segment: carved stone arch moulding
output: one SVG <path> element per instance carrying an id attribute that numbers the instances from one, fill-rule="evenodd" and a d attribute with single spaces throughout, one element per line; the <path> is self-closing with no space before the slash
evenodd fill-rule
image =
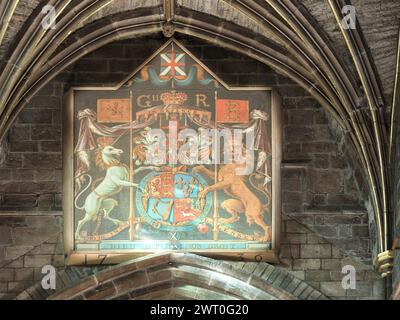
<path id="1" fill-rule="evenodd" d="M 207 300 L 235 299 L 246 300 L 327 300 L 327 297 L 304 281 L 297 278 L 286 271 L 267 263 L 260 263 L 254 271 L 249 272 L 231 262 L 219 261 L 193 254 L 185 253 L 166 252 L 147 256 L 124 262 L 114 266 L 104 266 L 99 270 L 95 271 L 91 268 L 69 267 L 57 273 L 57 278 L 62 285 L 55 290 L 43 290 L 40 282 L 18 294 L 17 300 L 61 300 L 138 299 L 184 299 Z"/>
<path id="2" fill-rule="evenodd" d="M 171 251 L 178 252 L 192 252 L 210 256 L 245 260 L 278 262 L 281 206 L 281 192 L 280 177 L 282 133 L 279 96 L 272 87 L 230 87 L 173 37 L 120 83 L 112 87 L 74 87 L 65 95 L 64 150 L 64 179 L 63 206 L 65 214 L 65 242 L 68 264 L 103 264 L 114 263 L 155 252 Z"/>
<path id="3" fill-rule="evenodd" d="M 296 4 L 289 0 L 276 1 L 268 0 L 266 6 L 257 1 L 241 1 L 221 0 L 218 6 L 197 6 L 197 1 L 177 1 L 175 8 L 164 5 L 164 9 L 171 8 L 162 14 L 162 1 L 129 1 L 131 7 L 113 8 L 111 16 L 109 9 L 120 2 L 106 0 L 82 1 L 72 10 L 70 0 L 57 1 L 56 10 L 59 15 L 56 29 L 46 29 L 41 26 L 43 15 L 37 15 L 20 34 L 17 46 L 4 61 L 4 68 L 0 75 L 0 108 L 1 112 L 0 127 L 0 137 L 4 136 L 26 103 L 47 83 L 71 64 L 92 51 L 111 42 L 161 32 L 165 21 L 172 21 L 175 32 L 197 37 L 242 53 L 266 64 L 281 74 L 290 78 L 310 93 L 337 121 L 349 136 L 357 153 L 367 181 L 376 229 L 376 249 L 380 255 L 376 261 L 377 268 L 384 262 L 379 257 L 385 257 L 389 254 L 390 238 L 388 216 L 390 212 L 388 187 L 391 178 L 387 171 L 386 142 L 380 92 L 376 82 L 376 76 L 367 55 L 360 55 L 364 50 L 365 45 L 361 38 L 361 28 L 341 30 L 356 68 L 344 66 L 321 30 L 309 21 L 307 13 L 299 9 Z M 340 26 L 340 1 L 328 1 L 331 10 Z M 5 17 L 12 16 L 18 1 L 9 1 L 5 7 Z M 363 98 L 367 98 L 369 108 L 359 108 Z M 9 23 L 1 25 L 0 36 L 1 40 Z M 63 49 L 58 50 L 60 43 L 67 44 Z M 145 12 L 138 8 L 146 4 Z M 358 81 L 362 83 L 362 90 L 357 86 Z M 217 22 L 210 17 L 217 17 Z M 164 1 L 170 4 L 174 1 Z"/>

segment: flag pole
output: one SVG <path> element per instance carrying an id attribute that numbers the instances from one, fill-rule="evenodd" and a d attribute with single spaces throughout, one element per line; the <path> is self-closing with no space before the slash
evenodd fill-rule
<path id="1" fill-rule="evenodd" d="M 217 190 L 215 190 L 213 195 L 214 199 L 214 203 L 213 222 L 213 237 L 214 241 L 217 241 L 219 236 L 218 231 L 218 197 Z M 215 124 L 214 141 L 215 145 L 214 148 L 214 152 L 216 152 L 220 152 L 220 150 L 216 150 L 217 147 L 219 147 L 217 130 L 217 91 L 215 91 Z M 218 168 L 217 159 L 220 159 L 219 158 L 216 153 L 214 155 L 214 183 L 216 184 L 218 181 Z"/>
<path id="2" fill-rule="evenodd" d="M 132 117 L 133 112 L 132 107 L 132 92 L 130 89 L 130 154 L 130 161 L 129 174 L 130 180 L 133 184 L 134 173 L 132 152 L 133 146 L 133 142 Z M 135 217 L 133 195 L 134 197 L 133 189 L 131 186 L 130 191 L 130 205 L 129 214 L 130 212 L 129 218 L 130 226 L 129 233 L 130 241 L 134 241 L 134 227 Z"/>

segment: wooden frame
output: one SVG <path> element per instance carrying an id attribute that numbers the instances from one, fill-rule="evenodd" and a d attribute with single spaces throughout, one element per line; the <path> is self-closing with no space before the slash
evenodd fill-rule
<path id="1" fill-rule="evenodd" d="M 64 170 L 63 181 L 63 188 L 64 234 L 65 252 L 68 257 L 67 264 L 71 265 L 116 263 L 155 252 L 153 251 L 138 251 L 104 250 L 95 252 L 89 251 L 76 251 L 74 235 L 75 224 L 74 217 L 74 148 L 75 139 L 74 135 L 75 97 L 76 92 L 93 91 L 112 92 L 118 90 L 131 79 L 160 52 L 172 43 L 176 45 L 187 54 L 208 73 L 225 89 L 229 91 L 261 91 L 270 92 L 271 101 L 272 165 L 272 245 L 270 250 L 241 252 L 240 254 L 226 250 L 189 250 L 192 252 L 218 258 L 252 261 L 259 261 L 278 262 L 280 233 L 281 227 L 281 181 L 282 139 L 281 99 L 275 89 L 268 87 L 230 87 L 201 62 L 193 56 L 175 39 L 171 39 L 130 75 L 120 83 L 115 86 L 107 87 L 73 87 L 65 94 L 64 101 L 63 144 L 64 148 L 63 165 Z"/>

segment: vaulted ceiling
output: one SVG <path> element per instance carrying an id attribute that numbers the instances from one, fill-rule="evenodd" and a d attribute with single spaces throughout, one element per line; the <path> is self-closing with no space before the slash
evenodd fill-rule
<path id="1" fill-rule="evenodd" d="M 306 0 L 302 1 L 280 0 L 59 0 L 10 0 L 0 2 L 1 25 L 0 30 L 0 137 L 5 134 L 26 102 L 49 81 L 75 61 L 92 51 L 113 41 L 137 37 L 162 31 L 169 37 L 175 32 L 201 38 L 217 45 L 241 52 L 268 65 L 279 73 L 290 78 L 309 92 L 333 117 L 348 136 L 359 157 L 368 185 L 377 228 L 377 240 L 379 252 L 385 252 L 389 246 L 390 194 L 391 178 L 388 172 L 392 139 L 391 128 L 391 112 L 396 73 L 400 2 L 391 0 L 351 0 L 357 11 L 357 29 L 345 29 L 341 27 L 342 9 L 345 3 L 340 0 Z M 48 12 L 41 12 L 45 5 L 53 5 L 57 19 L 55 29 L 42 28 Z"/>

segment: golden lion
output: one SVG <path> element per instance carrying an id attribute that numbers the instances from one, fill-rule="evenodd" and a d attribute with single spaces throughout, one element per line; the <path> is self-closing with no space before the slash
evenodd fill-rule
<path id="1" fill-rule="evenodd" d="M 222 202 L 221 207 L 231 214 L 230 218 L 223 221 L 226 223 L 232 223 L 239 220 L 238 214 L 244 213 L 248 224 L 251 225 L 255 223 L 264 229 L 264 236 L 262 240 L 266 242 L 270 241 L 272 237 L 272 230 L 270 226 L 266 224 L 263 218 L 263 214 L 268 210 L 267 205 L 263 205 L 259 199 L 247 186 L 244 181 L 244 176 L 236 175 L 236 169 L 243 165 L 233 163 L 224 165 L 219 170 L 217 176 L 217 182 L 213 185 L 204 188 L 199 194 L 199 201 L 203 200 L 208 193 L 217 190 L 223 190 L 228 195 L 233 197 L 235 199 L 229 199 Z M 194 167 L 192 171 L 205 174 L 211 178 L 214 178 L 215 173 L 202 165 Z"/>

